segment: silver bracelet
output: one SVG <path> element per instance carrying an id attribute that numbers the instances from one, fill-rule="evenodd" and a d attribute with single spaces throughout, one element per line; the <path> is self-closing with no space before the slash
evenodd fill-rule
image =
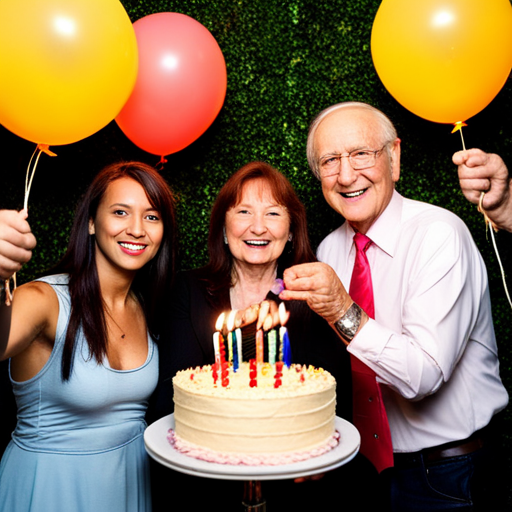
<path id="1" fill-rule="evenodd" d="M 361 321 L 362 310 L 354 301 L 349 309 L 345 313 L 339 320 L 334 323 L 334 326 L 339 335 L 346 341 L 349 342 L 353 339 L 359 328 Z"/>

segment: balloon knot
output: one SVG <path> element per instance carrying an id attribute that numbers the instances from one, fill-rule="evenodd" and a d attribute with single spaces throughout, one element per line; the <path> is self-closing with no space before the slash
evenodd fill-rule
<path id="1" fill-rule="evenodd" d="M 162 155 L 160 159 L 160 160 L 156 166 L 157 169 L 159 170 L 163 169 L 164 165 L 169 161 Z"/>
<path id="2" fill-rule="evenodd" d="M 467 126 L 467 124 L 461 121 L 454 123 L 454 128 L 451 133 L 455 133 L 457 131 L 462 130 L 462 127 Z"/>
<path id="3" fill-rule="evenodd" d="M 47 144 L 38 144 L 37 149 L 40 151 L 45 153 L 50 156 L 57 156 L 56 153 L 53 152 L 49 150 L 49 145 Z"/>

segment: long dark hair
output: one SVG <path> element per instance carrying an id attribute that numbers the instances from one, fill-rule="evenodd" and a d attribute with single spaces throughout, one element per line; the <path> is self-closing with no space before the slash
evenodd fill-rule
<path id="1" fill-rule="evenodd" d="M 278 260 L 278 276 L 288 267 L 297 264 L 315 261 L 316 259 L 308 238 L 306 212 L 304 207 L 287 178 L 272 166 L 264 162 L 254 161 L 245 165 L 233 174 L 221 189 L 215 201 L 211 212 L 208 242 L 209 262 L 204 269 L 204 275 L 208 283 L 208 291 L 213 295 L 219 292 L 228 290 L 232 285 L 232 273 L 233 259 L 228 246 L 224 243 L 223 234 L 226 212 L 240 202 L 245 184 L 253 180 L 261 179 L 268 185 L 275 201 L 280 205 L 286 207 L 290 218 L 290 232 L 292 236 L 292 241 L 288 242 Z"/>
<path id="2" fill-rule="evenodd" d="M 78 206 L 71 232 L 67 250 L 62 260 L 51 273 L 69 273 L 69 289 L 71 300 L 71 313 L 64 346 L 62 361 L 62 380 L 68 380 L 71 374 L 75 340 L 80 328 L 82 328 L 92 356 L 101 364 L 107 350 L 107 329 L 95 257 L 95 236 L 89 234 L 89 219 L 95 219 L 98 206 L 108 187 L 113 182 L 122 178 L 131 178 L 143 187 L 150 203 L 159 213 L 164 225 L 164 235 L 158 251 L 154 258 L 138 271 L 130 289 L 137 298 L 144 312 L 149 332 L 153 336 L 157 336 L 160 329 L 159 321 L 162 317 L 163 300 L 164 296 L 171 286 L 175 270 L 176 235 L 175 202 L 172 193 L 164 179 L 151 166 L 138 162 L 115 163 L 106 167 L 95 177 Z"/>

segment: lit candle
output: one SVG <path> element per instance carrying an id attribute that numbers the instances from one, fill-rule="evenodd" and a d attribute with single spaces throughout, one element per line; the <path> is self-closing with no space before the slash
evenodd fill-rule
<path id="1" fill-rule="evenodd" d="M 288 368 L 291 364 L 291 348 L 287 330 L 285 326 L 289 316 L 286 310 L 284 303 L 282 302 L 279 306 L 278 312 L 281 325 L 280 330 L 280 339 L 282 350 L 282 354 L 280 350 L 281 359 Z"/>
<path id="2" fill-rule="evenodd" d="M 276 363 L 277 343 L 277 334 L 275 329 L 273 329 L 269 331 L 268 336 L 268 344 L 269 358 L 269 362 L 272 366 Z"/>
<path id="3" fill-rule="evenodd" d="M 263 329 L 265 325 L 270 307 L 270 303 L 267 301 L 263 301 L 260 305 L 259 315 L 257 324 L 256 339 L 256 361 L 258 364 L 262 364 L 264 360 L 264 336 Z"/>
<path id="4" fill-rule="evenodd" d="M 228 361 L 231 362 L 233 361 L 233 337 L 234 319 L 236 314 L 236 310 L 231 310 L 231 311 L 228 316 L 227 323 L 226 321 L 228 332 Z"/>
<path id="5" fill-rule="evenodd" d="M 259 363 L 263 364 L 264 352 L 264 336 L 263 331 L 262 329 L 258 329 L 256 333 L 256 361 L 259 365 Z"/>
<path id="6" fill-rule="evenodd" d="M 228 352 L 227 350 L 228 355 L 227 360 L 231 363 L 233 360 L 233 333 L 230 331 L 228 331 L 227 339 L 228 347 Z"/>
<path id="7" fill-rule="evenodd" d="M 242 336 L 241 329 L 237 328 L 235 331 L 237 350 L 237 358 L 239 365 L 243 362 L 242 345 Z"/>
<path id="8" fill-rule="evenodd" d="M 224 340 L 222 332 L 219 335 L 219 344 L 220 360 L 220 364 L 226 362 L 226 344 Z"/>
<path id="9" fill-rule="evenodd" d="M 220 372 L 220 366 L 221 362 L 220 353 L 221 335 L 220 332 L 223 326 L 225 314 L 221 313 L 217 320 L 215 325 L 216 331 L 213 335 L 214 354 L 215 358 L 215 365 Z M 216 381 L 217 374 L 218 373 L 214 372 L 214 381 Z"/>
<path id="10" fill-rule="evenodd" d="M 238 349 L 235 332 L 233 332 L 236 313 L 236 310 L 232 310 L 228 316 L 227 325 L 228 333 L 229 355 L 229 361 L 233 363 L 233 370 L 236 372 L 238 369 L 239 364 L 238 357 Z"/>
<path id="11" fill-rule="evenodd" d="M 290 367 L 291 363 L 291 347 L 287 329 L 285 328 L 284 334 L 283 347 L 283 360 L 284 364 L 288 367 Z"/>

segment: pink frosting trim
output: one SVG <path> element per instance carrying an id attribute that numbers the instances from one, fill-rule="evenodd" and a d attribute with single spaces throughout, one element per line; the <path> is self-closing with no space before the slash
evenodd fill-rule
<path id="1" fill-rule="evenodd" d="M 257 466 L 264 465 L 281 465 L 294 463 L 310 459 L 324 454 L 336 447 L 339 443 L 340 434 L 336 431 L 325 445 L 316 448 L 312 450 L 296 452 L 291 452 L 279 454 L 253 454 L 231 453 L 223 453 L 201 447 L 189 442 L 185 441 L 178 436 L 173 429 L 169 429 L 167 436 L 169 443 L 178 451 L 186 455 L 197 459 L 220 464 Z"/>

